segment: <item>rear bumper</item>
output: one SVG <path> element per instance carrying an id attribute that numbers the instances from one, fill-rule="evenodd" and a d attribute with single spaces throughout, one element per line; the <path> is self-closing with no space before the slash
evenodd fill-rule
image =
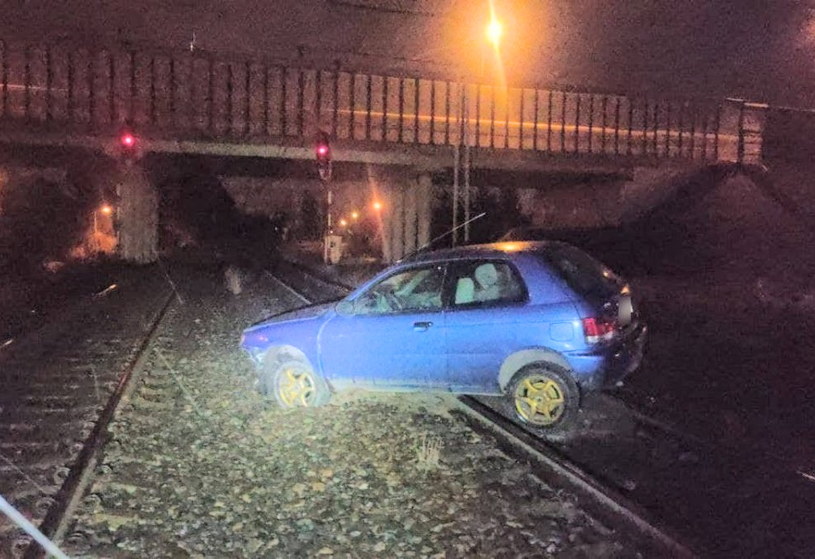
<path id="1" fill-rule="evenodd" d="M 576 379 L 581 389 L 591 391 L 612 387 L 638 368 L 641 364 L 648 333 L 647 325 L 642 321 L 621 341 L 588 354 L 577 354 L 569 356 L 576 374 Z"/>

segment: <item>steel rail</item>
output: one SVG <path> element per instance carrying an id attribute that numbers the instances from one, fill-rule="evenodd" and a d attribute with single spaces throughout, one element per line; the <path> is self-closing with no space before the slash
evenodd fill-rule
<path id="1" fill-rule="evenodd" d="M 54 503 L 43 520 L 39 528 L 41 532 L 53 541 L 57 542 L 63 537 L 71 517 L 90 481 L 100 453 L 106 441 L 106 430 L 135 385 L 135 380 L 145 363 L 150 349 L 158 334 L 159 328 L 175 300 L 175 294 L 171 292 L 167 297 L 151 322 L 150 327 L 129 365 L 121 376 L 116 388 L 98 417 L 92 430 L 70 470 L 63 484 L 55 496 Z M 38 559 L 44 556 L 43 550 L 37 545 L 30 545 L 23 557 L 27 559 Z"/>
<path id="2" fill-rule="evenodd" d="M 643 509 L 587 472 L 547 442 L 473 397 L 464 395 L 457 398 L 461 404 L 460 413 L 473 430 L 490 433 L 507 453 L 520 461 L 530 464 L 538 475 L 548 483 L 577 495 L 581 499 L 580 503 L 599 519 L 621 525 L 638 536 L 656 555 L 680 558 L 698 557 L 696 553 L 683 543 L 666 527 L 662 526 Z M 278 282 L 304 302 L 312 302 L 289 283 L 267 271 L 267 275 Z M 323 283 L 338 286 L 338 282 L 325 280 L 304 265 L 287 261 L 297 267 L 299 271 Z"/>

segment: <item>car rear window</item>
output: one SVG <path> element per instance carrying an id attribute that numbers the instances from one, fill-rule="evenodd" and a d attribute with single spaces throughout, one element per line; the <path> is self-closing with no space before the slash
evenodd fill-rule
<path id="1" fill-rule="evenodd" d="M 618 293 L 624 282 L 613 271 L 578 248 L 566 244 L 554 243 L 547 247 L 543 255 L 548 264 L 565 280 L 572 289 L 584 296 L 602 300 L 606 300 Z"/>

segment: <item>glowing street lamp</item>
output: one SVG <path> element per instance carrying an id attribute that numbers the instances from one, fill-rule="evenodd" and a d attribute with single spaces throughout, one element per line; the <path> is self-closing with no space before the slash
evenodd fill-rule
<path id="1" fill-rule="evenodd" d="M 382 210 L 382 203 L 378 201 L 374 201 L 372 205 L 373 209 L 378 212 Z"/>
<path id="2" fill-rule="evenodd" d="M 346 219 L 342 218 L 339 223 L 341 227 L 347 227 L 348 223 Z"/>
<path id="3" fill-rule="evenodd" d="M 109 204 L 104 204 L 97 209 L 93 211 L 93 240 L 95 247 L 97 251 L 101 249 L 101 243 L 99 238 L 98 221 L 98 214 L 100 213 L 105 216 L 109 216 L 113 214 L 113 209 Z"/>
<path id="4" fill-rule="evenodd" d="M 487 26 L 486 32 L 488 40 L 496 49 L 500 46 L 500 41 L 503 35 L 503 26 L 500 21 L 496 19 L 494 13 L 491 19 Z"/>
<path id="5" fill-rule="evenodd" d="M 351 218 L 354 220 L 356 220 L 359 218 L 359 214 L 357 211 L 353 211 L 351 214 Z"/>

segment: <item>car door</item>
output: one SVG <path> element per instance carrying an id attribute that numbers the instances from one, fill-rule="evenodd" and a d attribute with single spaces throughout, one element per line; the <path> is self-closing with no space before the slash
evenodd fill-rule
<path id="1" fill-rule="evenodd" d="M 497 378 L 500 367 L 506 357 L 514 351 L 524 334 L 518 330 L 523 328 L 528 319 L 523 318 L 528 298 L 526 287 L 514 266 L 505 261 L 473 260 L 455 263 L 448 272 L 452 295 L 446 319 L 448 351 L 448 380 L 451 390 L 458 392 L 481 393 L 499 393 Z"/>
<path id="2" fill-rule="evenodd" d="M 321 334 L 322 365 L 329 379 L 352 379 L 355 383 L 384 388 L 423 388 L 434 384 L 446 372 L 445 329 L 442 296 L 445 278 L 446 265 L 426 264 L 397 269 L 353 299 L 353 313 L 334 316 L 325 326 Z"/>

